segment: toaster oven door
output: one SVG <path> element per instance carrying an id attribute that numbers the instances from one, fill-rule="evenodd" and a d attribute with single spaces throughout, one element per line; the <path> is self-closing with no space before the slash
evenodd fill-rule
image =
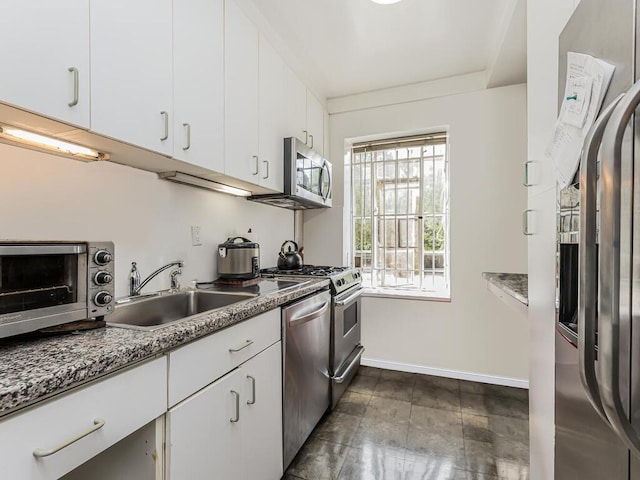
<path id="1" fill-rule="evenodd" d="M 87 246 L 79 244 L 52 244 L 48 245 L 36 244 L 0 245 L 0 337 L 14 335 L 62 323 L 86 318 L 87 310 Z"/>

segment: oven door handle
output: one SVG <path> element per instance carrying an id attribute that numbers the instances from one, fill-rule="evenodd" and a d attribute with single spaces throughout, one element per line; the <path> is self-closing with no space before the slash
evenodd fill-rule
<path id="1" fill-rule="evenodd" d="M 359 345 L 361 346 L 356 347 L 360 350 L 359 351 L 342 374 L 336 377 L 333 377 L 333 381 L 338 384 L 343 383 L 348 377 L 355 366 L 362 356 L 365 350 L 363 346 Z"/>
<path id="2" fill-rule="evenodd" d="M 298 317 L 294 317 L 288 320 L 288 325 L 291 327 L 304 323 L 321 316 L 328 310 L 330 301 L 325 301 L 320 308 L 312 312 Z"/>
<path id="3" fill-rule="evenodd" d="M 336 300 L 335 305 L 336 307 L 340 307 L 345 305 L 348 304 L 362 295 L 364 289 L 360 288 L 354 293 L 343 300 Z"/>

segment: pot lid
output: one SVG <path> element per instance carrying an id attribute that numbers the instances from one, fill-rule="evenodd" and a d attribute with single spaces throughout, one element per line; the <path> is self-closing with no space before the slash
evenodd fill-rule
<path id="1" fill-rule="evenodd" d="M 228 249 L 241 248 L 259 248 L 259 243 L 253 242 L 248 239 L 244 237 L 229 237 L 225 242 L 218 245 L 219 248 L 223 247 Z M 237 242 L 238 239 L 241 242 Z"/>

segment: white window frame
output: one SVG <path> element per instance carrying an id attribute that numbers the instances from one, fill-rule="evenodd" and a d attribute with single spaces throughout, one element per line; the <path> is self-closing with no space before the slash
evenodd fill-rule
<path id="1" fill-rule="evenodd" d="M 365 284 L 365 295 L 401 298 L 447 301 L 451 300 L 450 275 L 450 214 L 449 147 L 447 131 L 429 134 L 398 137 L 352 144 L 350 154 L 350 169 L 351 211 L 350 216 L 352 265 L 362 268 L 366 280 L 371 282 Z M 388 213 L 383 209 L 376 211 L 380 183 L 389 183 L 384 178 L 376 179 L 374 174 L 378 165 L 385 167 L 395 164 L 395 177 L 392 181 L 396 203 L 398 188 L 407 189 L 407 202 L 416 189 L 414 172 L 407 173 L 407 180 L 403 182 L 399 174 L 399 150 L 420 147 L 420 157 L 409 157 L 407 149 L 406 158 L 419 163 L 419 199 L 420 211 L 410 214 L 408 205 L 405 213 L 395 211 Z M 425 211 L 425 164 L 430 158 L 435 173 L 436 161 L 443 162 L 443 174 L 442 181 L 444 190 L 440 211 Z M 357 212 L 355 172 L 360 166 L 361 176 L 365 170 L 367 164 L 372 176 L 367 180 L 370 198 L 370 212 Z M 444 231 L 443 251 L 436 251 L 434 238 L 434 248 L 425 251 L 425 223 L 426 218 L 441 218 Z M 356 220 L 370 224 L 371 247 L 369 264 L 363 260 L 364 250 L 358 250 L 356 243 Z M 420 280 L 411 284 L 388 286 L 381 279 L 389 271 L 393 271 L 391 277 L 397 284 L 399 272 Z M 392 245 L 388 247 L 385 240 L 378 241 L 379 230 L 386 234 L 388 224 L 396 231 L 391 232 Z M 395 150 L 395 160 L 380 159 L 380 152 Z M 365 183 L 361 177 L 360 204 L 364 203 Z M 435 184 L 441 184 L 434 173 L 431 178 L 431 191 L 435 192 Z M 410 235 L 411 216 L 420 223 Z M 435 145 L 444 145 L 444 155 L 435 154 Z M 434 145 L 432 156 L 426 156 L 424 146 Z M 404 248 L 401 243 L 402 232 L 401 219 L 405 220 Z M 431 254 L 431 268 L 425 267 L 426 254 Z M 381 263 L 376 257 L 376 252 L 384 253 L 386 259 Z M 406 254 L 399 264 L 397 251 L 404 250 Z M 436 268 L 436 256 L 442 257 L 442 268 Z M 410 246 L 409 238 L 412 234 L 418 240 Z M 429 274 L 432 285 L 426 285 L 424 279 Z M 386 260 L 391 253 L 395 256 L 393 261 Z M 419 260 L 413 260 L 413 268 L 410 259 L 417 255 Z M 435 196 L 430 205 L 436 207 Z M 367 157 L 362 152 L 371 152 Z M 379 222 L 384 222 L 384 227 L 380 227 Z M 358 161 L 357 153 L 362 153 Z M 440 287 L 433 287 L 438 282 Z"/>

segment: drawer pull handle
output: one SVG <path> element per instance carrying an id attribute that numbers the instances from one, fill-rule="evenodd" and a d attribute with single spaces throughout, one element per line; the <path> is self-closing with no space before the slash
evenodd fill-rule
<path id="1" fill-rule="evenodd" d="M 97 418 L 93 420 L 94 426 L 87 430 L 83 432 L 78 434 L 62 443 L 50 449 L 44 449 L 38 448 L 33 451 L 33 455 L 37 458 L 41 458 L 46 457 L 52 455 L 74 443 L 94 432 L 102 428 L 105 424 L 105 419 Z"/>
<path id="2" fill-rule="evenodd" d="M 246 340 L 243 344 L 237 347 L 228 349 L 230 350 L 228 351 L 232 353 L 238 352 L 248 347 L 254 343 L 252 340 Z"/>
<path id="3" fill-rule="evenodd" d="M 251 400 L 247 400 L 247 405 L 252 405 L 256 403 L 256 382 L 254 377 L 247 374 L 247 378 L 251 381 L 252 387 L 252 396 Z"/>
<path id="4" fill-rule="evenodd" d="M 67 70 L 73 74 L 73 81 L 74 85 L 73 90 L 73 100 L 67 104 L 69 107 L 73 107 L 77 105 L 79 100 L 79 70 L 75 67 L 69 67 Z"/>
<path id="5" fill-rule="evenodd" d="M 239 402 L 240 396 L 237 391 L 231 390 L 231 395 L 232 393 L 235 397 L 235 417 L 230 417 L 230 422 L 235 423 L 239 421 L 239 412 L 240 414 L 239 406 Z"/>

